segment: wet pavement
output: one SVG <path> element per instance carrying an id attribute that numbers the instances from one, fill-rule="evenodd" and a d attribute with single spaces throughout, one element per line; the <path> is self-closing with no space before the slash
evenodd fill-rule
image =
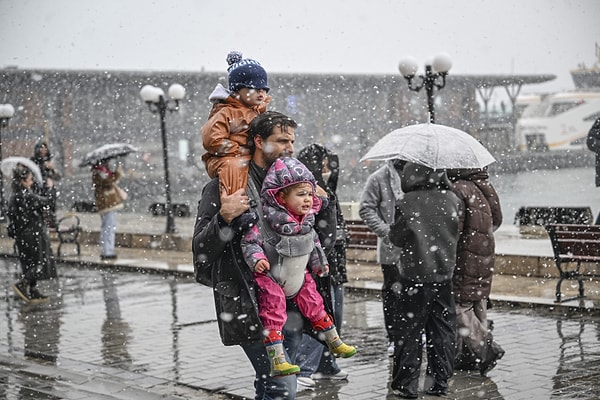
<path id="1" fill-rule="evenodd" d="M 0 260 L 0 399 L 198 399 L 253 398 L 252 369 L 238 346 L 226 347 L 220 343 L 211 290 L 195 283 L 191 275 L 189 254 L 157 249 L 118 248 L 119 258 L 116 263 L 99 261 L 96 246 L 84 246 L 82 256 L 67 255 L 59 266 L 59 280 L 41 282 L 41 288 L 51 296 L 50 303 L 31 306 L 16 298 L 11 288 L 20 270 L 16 259 L 9 256 Z M 520 301 L 504 288 L 507 301 L 497 300 L 490 313 L 496 341 L 506 350 L 506 355 L 487 376 L 458 371 L 450 382 L 450 399 L 600 399 L 600 314 L 596 307 L 561 307 L 542 301 L 535 307 L 529 301 Z M 396 399 L 388 390 L 391 361 L 387 356 L 382 310 L 376 276 L 379 272 L 371 265 L 352 265 L 350 269 L 352 274 L 345 302 L 343 331 L 347 342 L 357 346 L 360 352 L 353 358 L 339 360 L 340 367 L 349 372 L 349 380 L 337 383 L 319 382 L 315 390 L 298 393 L 298 399 Z M 164 219 L 158 219 L 156 228 L 137 223 L 136 229 L 151 233 L 162 228 Z M 0 239 L 0 253 L 11 254 L 10 241 Z M 354 271 L 359 271 L 366 277 L 354 280 Z M 551 287 L 556 281 L 548 280 Z"/>

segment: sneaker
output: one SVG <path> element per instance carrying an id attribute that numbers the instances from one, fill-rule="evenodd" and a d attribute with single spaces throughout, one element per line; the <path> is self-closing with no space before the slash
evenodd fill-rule
<path id="1" fill-rule="evenodd" d="M 393 357 L 394 356 L 395 346 L 394 342 L 389 342 L 388 346 L 387 351 L 389 357 Z"/>
<path id="2" fill-rule="evenodd" d="M 328 374 L 316 373 L 311 375 L 311 378 L 315 380 L 336 380 L 338 381 L 343 380 L 347 380 L 348 376 L 348 372 L 343 370 L 339 370 L 337 373 L 333 374 Z"/>
<path id="3" fill-rule="evenodd" d="M 298 376 L 297 378 L 297 382 L 298 386 L 302 386 L 305 388 L 309 388 L 311 389 L 315 387 L 316 386 L 316 382 L 312 379 L 310 377 Z"/>
<path id="4" fill-rule="evenodd" d="M 22 283 L 17 283 L 12 286 L 14 291 L 15 291 L 18 296 L 27 303 L 31 303 L 31 299 L 25 287 Z"/>
<path id="5" fill-rule="evenodd" d="M 408 399 L 417 399 L 419 394 L 411 392 L 406 389 L 393 389 L 392 392 L 395 395 L 401 398 Z"/>
<path id="6" fill-rule="evenodd" d="M 32 303 L 39 303 L 46 302 L 49 300 L 48 296 L 44 295 L 35 287 L 31 288 L 30 289 L 30 298 Z"/>

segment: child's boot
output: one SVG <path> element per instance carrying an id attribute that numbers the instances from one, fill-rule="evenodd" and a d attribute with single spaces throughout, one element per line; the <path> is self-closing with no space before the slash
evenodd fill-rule
<path id="1" fill-rule="evenodd" d="M 356 348 L 343 343 L 338 334 L 335 325 L 334 325 L 331 317 L 328 315 L 312 324 L 314 328 L 325 336 L 325 340 L 332 354 L 337 357 L 348 358 L 356 354 Z"/>
<path id="2" fill-rule="evenodd" d="M 283 336 L 281 332 L 276 330 L 270 330 L 268 336 L 264 339 L 264 343 L 270 360 L 271 360 L 271 369 L 270 376 L 280 376 L 296 374 L 300 372 L 299 366 L 292 364 L 287 361 L 283 346 Z"/>

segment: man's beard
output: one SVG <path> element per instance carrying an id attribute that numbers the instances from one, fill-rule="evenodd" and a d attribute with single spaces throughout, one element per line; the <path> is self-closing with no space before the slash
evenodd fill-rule
<path id="1" fill-rule="evenodd" d="M 293 154 L 287 151 L 286 151 L 276 154 L 270 153 L 263 156 L 267 168 L 271 166 L 277 159 L 285 157 L 291 157 L 292 155 Z"/>

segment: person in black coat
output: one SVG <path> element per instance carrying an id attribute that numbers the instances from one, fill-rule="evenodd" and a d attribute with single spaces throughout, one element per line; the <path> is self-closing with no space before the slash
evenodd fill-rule
<path id="1" fill-rule="evenodd" d="M 258 313 L 255 285 L 251 269 L 243 261 L 240 242 L 243 234 L 250 226 L 241 226 L 234 219 L 251 208 L 261 209 L 259 193 L 268 168 L 278 157 L 293 156 L 296 122 L 281 113 L 265 112 L 252 121 L 249 133 L 249 146 L 253 157 L 249 166 L 249 179 L 246 191 L 241 189 L 230 195 L 220 193 L 218 178 L 213 179 L 203 188 L 202 197 L 198 203 L 198 212 L 192 242 L 195 277 L 198 282 L 214 289 L 214 298 L 219 330 L 224 345 L 240 345 L 254 368 L 256 398 L 294 399 L 296 394 L 296 376 L 270 377 L 270 362 L 263 344 L 264 332 Z M 288 318 L 284 330 L 284 346 L 290 359 L 294 358 L 304 327 L 311 324 L 304 321 L 292 302 L 288 302 L 287 308 Z M 335 206 L 331 202 L 328 207 L 322 209 L 316 217 L 319 237 L 326 253 L 331 249 L 335 239 Z M 236 360 L 231 360 L 232 369 L 237 367 Z"/>
<path id="2" fill-rule="evenodd" d="M 400 278 L 395 291 L 397 298 L 396 315 L 394 319 L 395 345 L 391 387 L 395 394 L 405 398 L 418 398 L 418 384 L 422 355 L 422 334 L 426 336 L 427 367 L 425 388 L 428 395 L 443 396 L 448 393 L 448 380 L 453 376 L 456 329 L 456 311 L 453 293 L 452 280 L 456 262 L 459 233 L 462 229 L 460 215 L 464 212 L 462 201 L 450 190 L 451 186 L 445 171 L 436 171 L 424 166 L 408 162 L 403 169 L 401 179 L 402 191 L 406 194 L 396 207 L 395 222 L 390 228 L 389 239 L 395 245 L 401 248 L 399 273 Z"/>
<path id="3" fill-rule="evenodd" d="M 34 191 L 43 196 L 48 197 L 50 201 L 44 210 L 45 219 L 50 228 L 57 228 L 56 213 L 56 206 L 57 192 L 55 182 L 61 179 L 61 175 L 56 169 L 46 140 L 42 139 L 35 145 L 34 152 L 34 156 L 30 159 L 37 164 L 41 173 L 43 182 L 40 183 L 34 182 Z"/>
<path id="4" fill-rule="evenodd" d="M 334 202 L 336 206 L 336 239 L 332 251 L 328 254 L 327 259 L 329 266 L 329 271 L 333 312 L 334 319 L 339 333 L 342 329 L 343 316 L 344 284 L 348 281 L 346 269 L 346 250 L 349 240 L 348 231 L 336 193 L 340 167 L 338 155 L 320 144 L 309 144 L 298 153 L 298 159 L 310 170 L 319 186 L 325 189 L 328 195 L 329 202 Z M 329 349 L 320 342 L 310 336 L 304 333 L 296 361 L 301 369 L 298 382 L 310 388 L 316 384 L 311 379 L 324 380 L 342 380 L 347 378 L 348 373 L 340 369 Z"/>
<path id="5" fill-rule="evenodd" d="M 595 162 L 595 167 L 596 171 L 595 178 L 595 186 L 600 188 L 600 118 L 597 118 L 588 133 L 587 139 L 586 143 L 589 150 L 596 153 Z M 600 225 L 600 213 L 599 213 L 595 222 L 596 225 Z"/>
<path id="6" fill-rule="evenodd" d="M 11 230 L 15 239 L 22 270 L 22 277 L 13 287 L 16 293 L 27 303 L 36 303 L 48 301 L 48 297 L 39 292 L 37 285 L 38 279 L 56 278 L 57 275 L 46 226 L 44 219 L 43 210 L 50 202 L 49 198 L 37 194 L 32 191 L 33 175 L 31 171 L 25 167 L 17 166 L 13 173 L 13 194 L 10 200 L 8 214 L 10 219 Z"/>

